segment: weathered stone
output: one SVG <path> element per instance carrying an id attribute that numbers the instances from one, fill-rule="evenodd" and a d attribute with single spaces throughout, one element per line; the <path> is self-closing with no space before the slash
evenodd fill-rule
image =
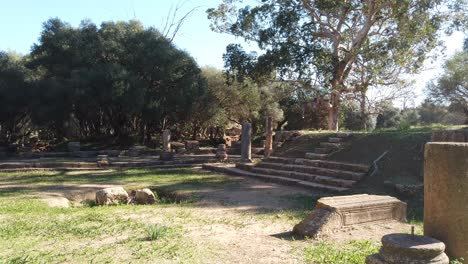
<path id="1" fill-rule="evenodd" d="M 159 156 L 160 156 L 160 160 L 163 161 L 172 161 L 174 158 L 174 153 L 172 152 L 168 152 L 164 151 L 162 152 L 161 152 Z"/>
<path id="2" fill-rule="evenodd" d="M 170 140 L 171 138 L 171 134 L 169 129 L 165 129 L 163 132 L 163 151 L 167 152 L 171 151 L 171 144 Z"/>
<path id="3" fill-rule="evenodd" d="M 378 254 L 371 255 L 366 258 L 366 264 L 394 264 L 405 263 L 424 264 L 428 263 L 439 264 L 448 264 L 449 260 L 447 256 L 444 252 L 445 246 L 442 242 L 427 236 L 423 236 L 407 234 L 390 234 L 382 237 L 382 247 Z"/>
<path id="4" fill-rule="evenodd" d="M 199 150 L 199 141 L 193 140 L 189 141 L 188 139 L 186 142 L 185 140 L 185 149 L 190 152 L 195 152 Z"/>
<path id="5" fill-rule="evenodd" d="M 106 155 L 98 155 L 97 158 L 97 166 L 100 167 L 104 167 L 109 166 L 110 162 L 109 164 L 108 156 Z"/>
<path id="6" fill-rule="evenodd" d="M 143 146 L 138 146 L 139 145 L 135 146 L 131 146 L 133 147 L 129 148 L 128 153 L 127 151 L 128 156 L 132 157 L 136 157 L 140 156 L 145 149 L 147 149 Z"/>
<path id="7" fill-rule="evenodd" d="M 171 145 L 171 149 L 177 153 L 182 154 L 186 152 L 185 145 L 184 143 L 176 142 L 171 142 L 170 145 Z"/>
<path id="8" fill-rule="evenodd" d="M 99 205 L 109 205 L 122 204 L 126 204 L 128 200 L 128 193 L 121 187 L 113 187 L 111 188 L 107 188 L 100 190 L 96 193 L 96 204 Z"/>
<path id="9" fill-rule="evenodd" d="M 227 160 L 228 159 L 228 155 L 226 151 L 226 145 L 224 144 L 219 144 L 217 149 L 216 152 L 216 157 L 218 161 L 223 162 Z"/>
<path id="10" fill-rule="evenodd" d="M 144 188 L 142 189 L 133 190 L 130 195 L 131 199 L 131 203 L 140 205 L 153 204 L 156 202 L 156 197 L 154 193 L 149 189 L 147 188 Z"/>
<path id="11" fill-rule="evenodd" d="M 80 151 L 80 142 L 69 142 L 67 145 L 69 151 L 71 152 L 75 152 Z"/>
<path id="12" fill-rule="evenodd" d="M 118 150 L 100 150 L 99 152 L 98 150 L 98 155 L 106 155 L 110 157 L 116 157 L 120 156 L 122 151 Z"/>
<path id="13" fill-rule="evenodd" d="M 273 134 L 274 136 L 273 127 L 273 121 L 272 117 L 267 117 L 266 122 L 266 126 L 264 151 L 264 155 L 265 157 L 269 157 L 272 153 L 273 149 Z"/>
<path id="14" fill-rule="evenodd" d="M 435 238 L 445 243 L 446 247 L 446 251 L 449 256 L 456 259 L 461 258 L 468 260 L 468 162 L 468 143 L 437 143 L 433 142 L 426 144 L 425 148 L 424 187 L 424 234 Z"/>
<path id="15" fill-rule="evenodd" d="M 434 142 L 468 142 L 468 130 L 446 130 L 442 131 L 436 131 L 432 133 L 432 136 L 431 141 Z"/>
<path id="16" fill-rule="evenodd" d="M 249 122 L 245 121 L 242 125 L 241 145 L 241 162 L 252 162 L 251 155 L 251 125 Z"/>
<path id="17" fill-rule="evenodd" d="M 231 147 L 232 142 L 232 138 L 229 136 L 225 136 L 224 138 L 225 144 L 227 147 Z"/>
<path id="18" fill-rule="evenodd" d="M 358 224 L 366 223 L 392 221 L 397 221 L 406 222 L 406 204 L 395 198 L 390 196 L 383 196 L 375 195 L 361 194 L 359 195 L 339 196 L 322 198 L 318 200 L 315 208 L 302 222 L 294 226 L 293 232 L 300 235 L 312 238 L 318 238 L 329 235 L 335 230 Z"/>

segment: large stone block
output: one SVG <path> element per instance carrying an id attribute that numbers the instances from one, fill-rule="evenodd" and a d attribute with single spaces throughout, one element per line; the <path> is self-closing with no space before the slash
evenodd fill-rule
<path id="1" fill-rule="evenodd" d="M 99 205 L 107 205 L 126 204 L 128 201 L 128 197 L 129 199 L 128 193 L 121 187 L 114 187 L 110 188 L 106 188 L 96 192 L 96 204 Z"/>
<path id="2" fill-rule="evenodd" d="M 350 226 L 359 224 L 376 222 L 397 221 L 406 222 L 406 204 L 396 198 L 389 196 L 372 195 L 364 194 L 359 195 L 339 196 L 322 198 L 318 200 L 316 206 L 311 213 L 300 223 L 295 226 L 293 230 L 294 233 L 312 238 L 318 238 L 329 235 L 335 230 Z"/>
<path id="3" fill-rule="evenodd" d="M 468 261 L 468 143 L 434 143 L 426 143 L 425 154 L 424 179 L 424 234 L 435 238 L 445 243 L 447 254 L 453 258 L 463 258 Z"/>

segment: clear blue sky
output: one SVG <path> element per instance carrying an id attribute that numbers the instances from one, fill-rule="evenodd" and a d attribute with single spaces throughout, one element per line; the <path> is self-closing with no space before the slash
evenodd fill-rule
<path id="1" fill-rule="evenodd" d="M 198 7 L 194 13 L 188 18 L 174 41 L 178 47 L 186 50 L 196 59 L 200 66 L 210 65 L 219 68 L 223 66 L 222 56 L 228 43 L 244 43 L 243 41 L 225 34 L 219 34 L 211 31 L 205 11 L 210 7 L 215 7 L 221 2 L 217 0 L 189 0 L 185 1 L 175 0 L 66 0 L 16 0 L 8 1 L 4 0 L 1 7 L 0 26 L 0 50 L 15 51 L 24 54 L 28 53 L 33 43 L 37 42 L 41 31 L 43 22 L 52 17 L 57 17 L 77 27 L 82 19 L 88 18 L 98 25 L 104 21 L 115 21 L 120 20 L 127 21 L 133 19 L 139 20 L 147 27 L 162 28 L 165 19 L 169 14 L 171 6 L 175 8 L 178 4 L 185 3 L 178 14 L 179 18 L 193 8 Z M 246 50 L 254 50 L 255 46 L 247 45 Z"/>
<path id="2" fill-rule="evenodd" d="M 104 21 L 110 21 L 138 19 L 147 27 L 151 26 L 161 28 L 172 7 L 185 2 L 181 0 L 72 0 L 3 0 L 0 18 L 0 50 L 15 51 L 24 54 L 29 53 L 31 46 L 37 41 L 42 28 L 42 23 L 52 17 L 57 17 L 76 27 L 85 18 L 90 19 L 98 25 Z M 193 8 L 198 7 L 191 17 L 188 19 L 173 42 L 179 47 L 189 52 L 197 61 L 200 66 L 210 65 L 221 69 L 223 65 L 222 55 L 225 51 L 225 47 L 230 43 L 242 43 L 247 51 L 258 51 L 255 44 L 248 45 L 241 40 L 225 34 L 213 33 L 209 27 L 209 22 L 206 16 L 205 10 L 210 7 L 216 7 L 222 0 L 187 0 L 178 14 L 181 16 Z M 416 81 L 415 89 L 417 96 L 414 103 L 419 104 L 423 97 L 423 89 L 426 82 L 441 73 L 441 66 L 446 57 L 441 57 L 433 63 L 426 61 L 427 70 L 414 77 Z M 446 39 L 446 56 L 450 56 L 457 50 L 461 50 L 464 34 L 458 33 Z"/>

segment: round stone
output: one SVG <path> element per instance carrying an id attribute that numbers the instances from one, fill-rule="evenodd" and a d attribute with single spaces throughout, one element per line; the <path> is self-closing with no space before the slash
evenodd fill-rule
<path id="1" fill-rule="evenodd" d="M 431 237 L 425 236 L 406 234 L 390 234 L 382 237 L 382 251 L 393 254 L 397 254 L 401 256 L 415 257 L 421 259 L 430 259 L 435 258 L 444 253 L 445 247 L 444 243 Z"/>

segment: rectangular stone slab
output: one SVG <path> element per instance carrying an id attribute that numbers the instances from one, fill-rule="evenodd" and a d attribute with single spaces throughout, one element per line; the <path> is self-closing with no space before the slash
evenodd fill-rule
<path id="1" fill-rule="evenodd" d="M 335 230 L 354 225 L 374 223 L 390 221 L 397 221 L 406 222 L 406 212 L 407 204 L 393 197 L 377 195 L 359 194 L 360 195 L 339 196 L 322 198 L 318 200 L 315 209 L 303 221 L 295 226 L 293 232 L 300 235 L 312 238 L 319 238 L 333 232 Z"/>

